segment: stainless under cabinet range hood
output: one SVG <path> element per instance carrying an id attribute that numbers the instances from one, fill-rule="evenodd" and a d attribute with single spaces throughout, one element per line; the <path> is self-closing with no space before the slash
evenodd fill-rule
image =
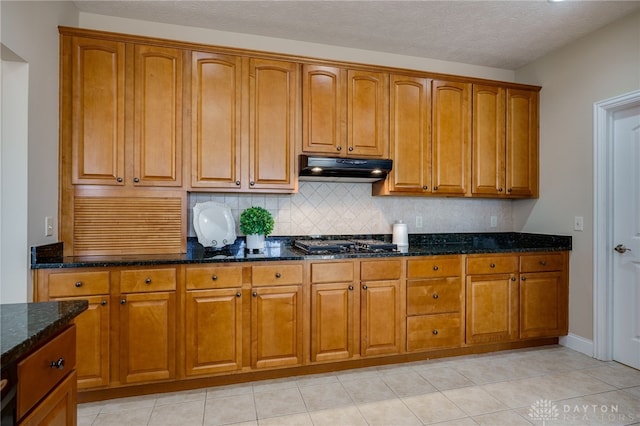
<path id="1" fill-rule="evenodd" d="M 300 155 L 299 180 L 304 181 L 323 181 L 346 182 L 373 182 L 384 179 L 391 170 L 392 166 L 392 160 L 388 159 L 366 159 L 344 158 L 323 157 Z"/>

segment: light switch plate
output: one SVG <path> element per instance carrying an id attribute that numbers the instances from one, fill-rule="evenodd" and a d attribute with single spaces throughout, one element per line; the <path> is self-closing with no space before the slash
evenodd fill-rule
<path id="1" fill-rule="evenodd" d="M 581 216 L 575 216 L 574 219 L 574 230 L 577 231 L 583 231 L 584 229 L 584 218 Z"/>

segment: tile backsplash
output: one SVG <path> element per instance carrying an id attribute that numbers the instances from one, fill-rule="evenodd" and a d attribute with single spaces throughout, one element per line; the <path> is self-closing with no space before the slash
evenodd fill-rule
<path id="1" fill-rule="evenodd" d="M 494 232 L 513 231 L 512 201 L 508 200 L 426 197 L 372 197 L 370 183 L 360 183 L 300 182 L 298 194 L 246 194 L 190 193 L 188 201 L 188 236 L 195 236 L 192 208 L 198 202 L 214 201 L 227 204 L 230 208 L 236 223 L 236 232 L 240 235 L 238 224 L 240 213 L 245 209 L 252 206 L 264 207 L 273 214 L 275 221 L 274 235 L 280 236 L 299 235 L 376 234 L 391 234 L 394 221 L 401 220 L 408 224 L 409 233 L 474 232 Z M 497 227 L 490 227 L 490 216 L 497 216 Z M 416 219 L 418 215 L 422 216 L 423 224 L 421 228 L 416 228 Z"/>

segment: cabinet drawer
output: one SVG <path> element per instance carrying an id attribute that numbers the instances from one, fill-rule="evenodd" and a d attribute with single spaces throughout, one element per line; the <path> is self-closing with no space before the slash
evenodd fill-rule
<path id="1" fill-rule="evenodd" d="M 108 294 L 110 287 L 110 271 L 93 271 L 91 272 L 76 272 L 56 273 L 50 274 L 48 278 L 49 288 L 49 297 L 53 298 L 58 297 L 68 297 L 89 295 L 102 294 Z"/>
<path id="2" fill-rule="evenodd" d="M 451 347 L 456 347 L 461 345 L 462 341 L 462 323 L 460 314 L 439 314 L 435 315 L 430 315 L 416 316 L 407 318 L 407 350 L 412 351 L 425 350 L 434 348 Z"/>
<path id="3" fill-rule="evenodd" d="M 58 383 L 67 375 L 74 370 L 76 362 L 76 329 L 74 324 L 18 364 L 18 377 L 17 402 L 18 418 L 22 417 Z M 57 364 L 52 367 L 52 363 Z"/>
<path id="4" fill-rule="evenodd" d="M 350 261 L 345 262 L 315 263 L 311 263 L 311 283 L 317 283 L 342 282 L 352 282 L 354 279 L 354 262 Z"/>
<path id="5" fill-rule="evenodd" d="M 168 291 L 175 290 L 176 286 L 176 268 L 168 268 L 166 269 L 151 269 L 129 270 L 120 272 L 120 285 L 122 293 L 144 292 L 161 291 Z"/>
<path id="6" fill-rule="evenodd" d="M 302 284 L 303 278 L 303 268 L 301 264 L 297 265 L 288 264 L 286 265 L 276 265 L 252 266 L 252 285 L 256 286 L 271 285 Z"/>
<path id="7" fill-rule="evenodd" d="M 400 278 L 402 269 L 400 260 L 378 260 L 366 261 L 361 262 L 360 272 L 362 281 L 387 280 L 396 280 Z"/>
<path id="8" fill-rule="evenodd" d="M 461 275 L 461 257 L 457 256 L 453 257 L 449 256 L 445 257 L 434 256 L 429 258 L 410 260 L 407 263 L 407 278 L 436 277 L 459 276 Z"/>
<path id="9" fill-rule="evenodd" d="M 240 287 L 242 284 L 242 266 L 232 266 L 230 267 L 200 267 L 188 268 L 186 272 L 186 287 L 188 290 L 199 289 L 210 289 L 221 288 Z"/>
<path id="10" fill-rule="evenodd" d="M 563 270 L 565 266 L 564 263 L 564 255 L 561 253 L 547 253 L 543 254 L 529 255 L 521 256 L 520 261 L 520 272 L 535 272 L 554 271 Z"/>
<path id="11" fill-rule="evenodd" d="M 452 312 L 461 312 L 461 279 L 457 277 L 448 278 L 420 280 L 412 280 L 407 282 L 407 315 L 417 315 Z"/>
<path id="12" fill-rule="evenodd" d="M 518 273 L 518 256 L 484 256 L 482 257 L 467 257 L 467 274 L 472 275 L 478 274 L 511 273 Z"/>

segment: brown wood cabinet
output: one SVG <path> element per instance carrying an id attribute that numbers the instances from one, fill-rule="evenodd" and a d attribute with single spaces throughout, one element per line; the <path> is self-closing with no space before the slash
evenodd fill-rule
<path id="1" fill-rule="evenodd" d="M 519 90 L 490 85 L 479 85 L 473 84 L 473 137 L 472 194 L 480 196 L 503 197 L 538 197 L 538 90 Z"/>
<path id="2" fill-rule="evenodd" d="M 76 373 L 74 370 L 54 388 L 48 396 L 26 417 L 20 421 L 20 426 L 77 426 L 77 401 L 76 397 L 77 389 L 77 380 Z"/>
<path id="3" fill-rule="evenodd" d="M 334 156 L 375 157 L 386 158 L 388 154 L 388 73 L 318 65 L 304 64 L 303 69 L 302 85 L 303 95 L 302 119 L 303 126 L 302 153 L 307 154 L 328 154 Z"/>
<path id="4" fill-rule="evenodd" d="M 408 259 L 407 265 L 407 352 L 437 348 L 461 346 L 464 342 L 464 318 L 463 263 L 462 256 L 434 256 L 422 258 Z"/>
<path id="5" fill-rule="evenodd" d="M 188 267 L 186 274 L 185 327 L 185 353 L 186 375 L 191 376 L 238 370 L 242 368 L 243 319 L 242 314 L 242 266 L 212 267 L 198 267 Z"/>

